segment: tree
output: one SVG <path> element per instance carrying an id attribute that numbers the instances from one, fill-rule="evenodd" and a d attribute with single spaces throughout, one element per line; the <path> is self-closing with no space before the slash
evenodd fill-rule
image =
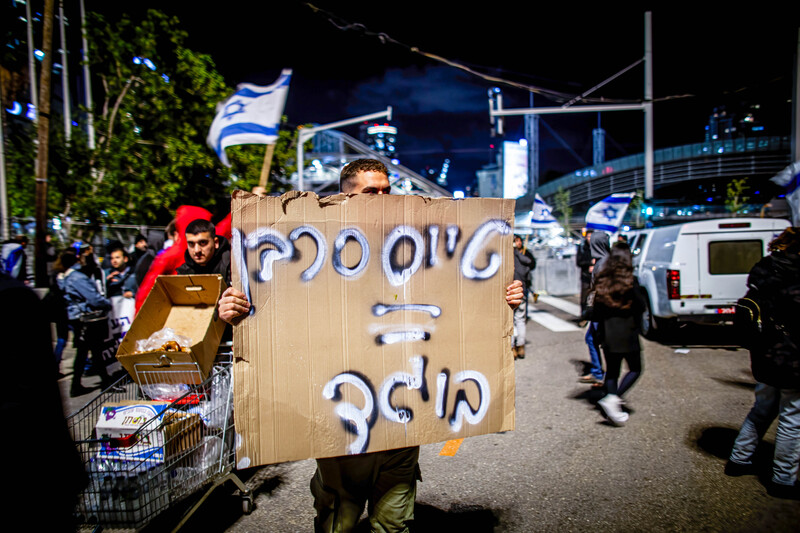
<path id="1" fill-rule="evenodd" d="M 747 182 L 747 178 L 742 178 L 740 179 L 733 179 L 727 185 L 725 205 L 727 210 L 734 216 L 740 212 L 745 204 L 749 201 L 749 196 L 744 196 L 744 192 L 749 189 Z"/>
<path id="2" fill-rule="evenodd" d="M 554 206 L 560 217 L 560 223 L 569 234 L 571 224 L 570 224 L 572 213 L 572 208 L 570 205 L 570 191 L 559 187 L 554 197 Z"/>
<path id="3" fill-rule="evenodd" d="M 131 223 L 164 224 L 174 216 L 175 209 L 183 204 L 198 205 L 219 213 L 229 210 L 229 193 L 236 188 L 250 189 L 257 183 L 264 156 L 264 145 L 237 146 L 227 150 L 233 168 L 224 167 L 206 143 L 206 138 L 218 104 L 228 98 L 233 91 L 218 72 L 210 56 L 194 52 L 185 46 L 187 36 L 176 19 L 150 9 L 142 20 L 133 20 L 126 15 L 115 21 L 108 21 L 99 14 L 89 13 L 87 24 L 90 62 L 93 84 L 96 148 L 89 151 L 84 133 L 77 129 L 73 131 L 71 143 L 67 144 L 58 120 L 51 120 L 48 172 L 48 215 L 64 215 L 97 223 Z M 34 203 L 35 129 L 23 119 L 8 125 L 7 147 L 13 161 L 8 160 L 8 192 L 10 213 L 17 216 L 32 216 Z M 293 132 L 281 130 L 272 163 L 272 176 L 292 170 L 285 165 L 292 156 Z"/>
<path id="4" fill-rule="evenodd" d="M 641 214 L 644 203 L 644 195 L 642 190 L 637 190 L 630 203 L 629 208 L 633 213 L 634 223 L 635 227 L 638 228 L 642 227 L 641 218 Z"/>
<path id="5" fill-rule="evenodd" d="M 88 25 L 90 43 L 89 52 L 92 74 L 100 83 L 96 98 L 95 120 L 97 136 L 97 147 L 88 157 L 89 175 L 83 175 L 66 195 L 65 213 L 92 220 L 103 217 L 109 221 L 145 222 L 168 218 L 184 198 L 212 209 L 222 192 L 221 173 L 213 153 L 205 144 L 205 138 L 218 102 L 224 99 L 230 91 L 209 56 L 195 53 L 184 46 L 187 34 L 179 28 L 178 20 L 151 9 L 142 21 L 135 23 L 124 15 L 117 24 L 108 24 L 101 15 L 91 14 Z"/>

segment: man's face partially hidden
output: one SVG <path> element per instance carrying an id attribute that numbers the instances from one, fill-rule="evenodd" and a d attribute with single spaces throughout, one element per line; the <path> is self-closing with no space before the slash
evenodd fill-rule
<path id="1" fill-rule="evenodd" d="M 389 180 L 387 175 L 381 172 L 369 171 L 362 171 L 357 173 L 352 181 L 349 190 L 343 190 L 344 193 L 384 194 L 391 194 L 391 189 Z"/>
<path id="2" fill-rule="evenodd" d="M 219 245 L 217 237 L 211 237 L 210 232 L 202 232 L 197 234 L 186 234 L 187 248 L 190 256 L 198 265 L 203 266 L 207 264 L 213 257 L 215 252 Z"/>

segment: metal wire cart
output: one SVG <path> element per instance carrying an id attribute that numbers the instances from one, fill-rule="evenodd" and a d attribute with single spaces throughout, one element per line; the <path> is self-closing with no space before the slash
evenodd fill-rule
<path id="1" fill-rule="evenodd" d="M 226 361 L 215 363 L 210 376 L 206 380 L 199 379 L 201 369 L 195 364 L 175 364 L 158 371 L 136 372 L 136 380 L 127 375 L 68 419 L 68 425 L 90 478 L 89 484 L 81 495 L 77 509 L 78 521 L 85 526 L 141 528 L 165 510 L 206 486 L 208 490 L 185 515 L 174 531 L 179 530 L 216 487 L 229 480 L 234 482 L 242 495 L 244 512 L 249 513 L 253 507 L 253 495 L 233 471 L 235 434 L 233 420 L 232 365 L 229 355 Z M 135 432 L 126 434 L 125 427 L 136 427 Z"/>

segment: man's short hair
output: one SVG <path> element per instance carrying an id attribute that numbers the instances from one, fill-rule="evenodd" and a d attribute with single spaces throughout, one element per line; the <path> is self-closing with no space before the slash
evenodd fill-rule
<path id="1" fill-rule="evenodd" d="M 381 161 L 373 159 L 358 159 L 347 164 L 342 170 L 340 174 L 340 190 L 344 190 L 349 189 L 349 182 L 352 181 L 359 172 L 379 172 L 389 176 L 389 172 L 387 168 Z"/>
<path id="2" fill-rule="evenodd" d="M 194 235 L 199 234 L 204 232 L 208 232 L 212 238 L 216 236 L 215 229 L 215 225 L 211 221 L 203 219 L 196 219 L 189 223 L 186 228 L 185 234 L 190 234 Z"/>

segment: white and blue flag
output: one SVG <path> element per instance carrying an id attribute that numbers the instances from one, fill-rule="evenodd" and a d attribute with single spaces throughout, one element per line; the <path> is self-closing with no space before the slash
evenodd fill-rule
<path id="1" fill-rule="evenodd" d="M 636 193 L 617 193 L 607 197 L 590 208 L 586 215 L 586 228 L 613 233 L 617 232 L 632 199 Z"/>
<path id="2" fill-rule="evenodd" d="M 552 214 L 552 208 L 547 204 L 543 200 L 538 193 L 535 195 L 535 199 L 532 212 L 531 223 L 533 228 L 542 228 L 557 227 L 559 225 L 556 219 Z"/>
<path id="3" fill-rule="evenodd" d="M 286 101 L 292 70 L 284 69 L 277 81 L 266 87 L 250 84 L 239 84 L 234 94 L 217 107 L 217 113 L 208 134 L 207 143 L 217 154 L 221 162 L 227 167 L 231 166 L 225 152 L 225 147 L 243 144 L 274 144 L 278 137 L 278 129 Z"/>
<path id="4" fill-rule="evenodd" d="M 771 181 L 784 188 L 786 200 L 791 209 L 792 215 L 792 225 L 796 227 L 800 225 L 800 161 L 796 161 L 788 166 L 771 179 Z"/>

